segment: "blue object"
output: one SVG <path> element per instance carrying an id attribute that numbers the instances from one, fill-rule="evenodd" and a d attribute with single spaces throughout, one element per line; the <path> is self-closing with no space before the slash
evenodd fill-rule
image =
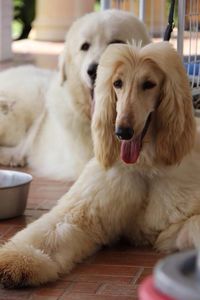
<path id="1" fill-rule="evenodd" d="M 200 62 L 195 62 L 193 63 L 184 63 L 185 68 L 188 74 L 193 76 L 193 75 L 197 76 L 200 75 Z"/>

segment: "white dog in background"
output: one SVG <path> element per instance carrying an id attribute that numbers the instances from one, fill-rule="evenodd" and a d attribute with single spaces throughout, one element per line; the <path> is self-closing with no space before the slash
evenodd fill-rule
<path id="1" fill-rule="evenodd" d="M 130 13 L 117 10 L 108 10 L 103 12 L 88 14 L 76 21 L 68 32 L 64 50 L 60 60 L 59 73 L 55 75 L 51 82 L 45 97 L 44 96 L 51 74 L 43 77 L 44 72 L 40 73 L 31 67 L 24 67 L 17 70 L 9 70 L 0 75 L 0 131 L 0 163 L 4 165 L 23 165 L 25 159 L 30 167 L 40 175 L 58 179 L 66 178 L 71 179 L 77 178 L 87 161 L 92 157 L 91 118 L 92 96 L 98 63 L 101 55 L 108 45 L 112 43 L 125 43 L 132 40 L 141 41 L 144 46 L 150 41 L 144 25 Z M 8 84 L 2 79 L 8 78 Z"/>
<path id="2" fill-rule="evenodd" d="M 61 198 L 57 205 L 49 212 L 17 234 L 0 249 L 0 281 L 6 287 L 17 287 L 29 285 L 36 285 L 57 279 L 59 275 L 70 271 L 75 264 L 95 252 L 102 245 L 111 243 L 123 235 L 135 243 L 141 245 L 147 244 L 163 251 L 171 251 L 200 246 L 200 187 L 199 183 L 200 171 L 200 156 L 199 137 L 196 132 L 195 121 L 192 108 L 192 99 L 188 79 L 180 57 L 168 42 L 162 42 L 148 45 L 141 49 L 124 45 L 111 45 L 105 52 L 101 58 L 98 70 L 95 93 L 96 103 L 92 123 L 92 130 L 95 158 L 90 161 L 79 178 L 66 195 Z"/>

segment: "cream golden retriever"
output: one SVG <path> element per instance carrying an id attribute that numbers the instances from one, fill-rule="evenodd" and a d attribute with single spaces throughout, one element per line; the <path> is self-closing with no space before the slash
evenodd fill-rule
<path id="1" fill-rule="evenodd" d="M 125 43 L 133 39 L 140 41 L 145 45 L 150 41 L 144 25 L 130 13 L 117 10 L 108 10 L 103 12 L 95 12 L 84 16 L 73 24 L 67 35 L 64 50 L 60 60 L 59 72 L 54 75 L 49 72 L 46 76 L 44 71 L 28 66 L 13 69 L 0 73 L 0 163 L 4 165 L 22 165 L 26 162 L 37 174 L 57 179 L 76 179 L 86 163 L 93 156 L 91 132 L 91 110 L 93 90 L 99 58 L 108 45 L 114 43 Z"/>
<path id="2" fill-rule="evenodd" d="M 188 79 L 179 56 L 169 43 L 163 42 L 148 45 L 141 49 L 128 45 L 110 45 L 101 58 L 98 70 L 95 93 L 96 103 L 92 123 L 92 133 L 94 144 L 95 157 L 87 165 L 79 178 L 66 195 L 61 198 L 56 206 L 49 212 L 17 234 L 0 249 L 0 273 L 1 283 L 6 287 L 17 287 L 29 285 L 37 285 L 57 279 L 59 275 L 70 271 L 74 265 L 93 253 L 102 245 L 111 243 L 123 234 L 136 244 L 141 245 L 151 245 L 160 251 L 170 251 L 198 246 L 200 241 L 200 187 L 199 183 L 200 169 L 199 148 L 192 109 L 192 103 Z"/>

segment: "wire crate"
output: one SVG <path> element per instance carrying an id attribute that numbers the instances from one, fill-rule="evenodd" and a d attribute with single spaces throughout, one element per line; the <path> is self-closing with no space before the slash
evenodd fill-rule
<path id="1" fill-rule="evenodd" d="M 200 0 L 176 0 L 177 17 L 175 17 L 175 26 L 170 41 L 178 51 L 182 59 L 190 81 L 193 97 L 193 102 L 196 114 L 200 116 L 200 29 Z M 101 0 L 101 9 L 116 8 L 131 11 L 145 23 L 154 43 L 163 39 L 164 32 L 168 22 L 168 17 L 170 2 L 172 1 L 160 0 Z"/>
<path id="2" fill-rule="evenodd" d="M 179 0 L 178 14 L 179 20 L 177 44 L 179 54 L 181 55 L 189 77 L 191 85 L 193 97 L 193 102 L 195 110 L 197 115 L 200 116 L 200 31 L 199 33 L 200 25 L 200 0 Z"/>
<path id="3" fill-rule="evenodd" d="M 105 0 L 101 1 L 101 6 L 102 10 L 110 8 L 114 8 L 131 11 L 143 21 L 146 25 L 148 29 L 151 36 L 161 37 L 162 36 L 166 26 L 167 18 L 167 1 L 165 0 L 146 0 L 148 1 L 142 0 Z"/>

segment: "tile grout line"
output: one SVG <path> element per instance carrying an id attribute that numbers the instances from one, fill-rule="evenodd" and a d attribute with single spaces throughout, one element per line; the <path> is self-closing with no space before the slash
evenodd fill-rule
<path id="1" fill-rule="evenodd" d="M 139 279 L 142 274 L 144 270 L 144 267 L 140 267 L 139 271 L 138 271 L 131 281 L 130 284 L 135 285 L 138 279 Z"/>
<path id="2" fill-rule="evenodd" d="M 103 282 L 105 283 L 101 283 L 97 289 L 96 288 L 95 295 L 101 295 L 101 293 L 104 287 L 107 283 Z"/>
<path id="3" fill-rule="evenodd" d="M 73 280 L 64 290 L 62 295 L 58 296 L 57 300 L 62 300 L 62 298 L 65 293 L 70 294 L 70 290 L 71 288 L 74 284 Z"/>

